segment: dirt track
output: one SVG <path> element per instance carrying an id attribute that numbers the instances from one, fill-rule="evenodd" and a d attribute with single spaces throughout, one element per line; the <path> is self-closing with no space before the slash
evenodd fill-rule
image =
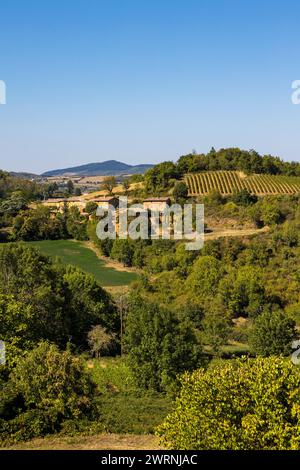
<path id="1" fill-rule="evenodd" d="M 253 235 L 263 233 L 265 233 L 269 231 L 269 227 L 265 227 L 261 229 L 223 229 L 225 230 L 219 229 L 215 229 L 214 228 L 212 232 L 205 233 L 205 241 L 207 240 L 211 240 L 224 237 L 237 237 Z"/>
<path id="2" fill-rule="evenodd" d="M 156 450 L 160 449 L 157 437 L 150 435 L 133 435 L 127 434 L 123 435 L 113 434 L 99 434 L 101 435 L 89 436 L 63 437 L 55 437 L 39 438 L 23 443 L 17 444 L 8 448 L 0 449 L 1 450 Z"/>

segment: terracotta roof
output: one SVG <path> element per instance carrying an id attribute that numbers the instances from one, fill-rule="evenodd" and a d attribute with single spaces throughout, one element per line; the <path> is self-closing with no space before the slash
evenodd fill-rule
<path id="1" fill-rule="evenodd" d="M 116 197 L 114 196 L 102 196 L 104 197 L 99 197 L 92 199 L 91 199 L 88 201 L 95 202 L 109 202 L 116 199 Z"/>
<path id="2" fill-rule="evenodd" d="M 85 202 L 81 199 L 80 199 L 73 197 L 69 197 L 71 198 L 51 198 L 44 201 L 44 203 L 49 203 L 49 204 L 53 203 L 70 202 Z"/>

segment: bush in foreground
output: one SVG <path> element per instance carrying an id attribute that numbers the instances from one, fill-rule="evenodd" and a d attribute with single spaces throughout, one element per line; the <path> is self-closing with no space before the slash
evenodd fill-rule
<path id="1" fill-rule="evenodd" d="M 60 352 L 57 347 L 43 341 L 39 346 L 31 351 L 23 358 L 19 360 L 17 365 L 0 391 L 0 432 L 4 439 L 21 440 L 60 431 L 65 422 L 71 420 L 78 421 L 92 413 L 95 388 L 80 359 L 73 356 L 68 352 Z"/>
<path id="2" fill-rule="evenodd" d="M 182 379 L 182 387 L 180 395 L 176 401 L 174 410 L 166 419 L 158 430 L 163 445 L 171 449 L 192 450 L 227 450 L 300 449 L 300 372 L 292 363 L 280 358 L 258 358 L 254 359 L 244 359 L 224 364 L 217 365 L 206 372 L 201 369 L 191 374 L 186 374 Z"/>

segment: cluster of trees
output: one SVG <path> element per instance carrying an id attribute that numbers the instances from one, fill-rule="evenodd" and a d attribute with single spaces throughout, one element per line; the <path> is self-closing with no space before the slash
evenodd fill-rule
<path id="1" fill-rule="evenodd" d="M 26 202 L 34 200 L 42 199 L 43 195 L 43 185 L 25 178 L 21 178 L 13 176 L 6 172 L 0 170 L 0 200 L 6 199 L 16 193 L 23 197 Z"/>
<path id="2" fill-rule="evenodd" d="M 87 344 L 87 334 L 93 325 L 101 325 L 110 331 L 119 332 L 119 317 L 109 296 L 90 275 L 84 273 L 72 266 L 64 266 L 43 255 L 37 250 L 22 244 L 11 244 L 0 245 L 0 338 L 7 342 L 9 356 L 11 344 L 13 353 L 15 348 L 22 350 L 32 346 L 42 339 L 51 341 L 64 349 L 69 341 L 77 348 L 84 348 Z"/>
<path id="3" fill-rule="evenodd" d="M 208 345 L 215 353 L 219 353 L 223 346 L 230 340 L 248 344 L 252 353 L 256 355 L 288 354 L 291 350 L 291 344 L 296 335 L 296 326 L 300 320 L 300 306 L 298 296 L 298 278 L 300 246 L 299 232 L 300 221 L 295 217 L 273 230 L 259 236 L 242 239 L 220 239 L 207 241 L 200 254 L 186 251 L 183 243 L 157 241 L 145 247 L 140 259 L 149 264 L 143 269 L 148 269 L 149 273 L 157 275 L 151 280 L 144 275 L 134 288 L 139 289 L 142 296 L 149 301 L 154 301 L 175 312 L 181 313 L 192 322 L 204 344 Z M 151 254 L 147 260 L 146 254 L 148 249 Z"/>
<path id="4" fill-rule="evenodd" d="M 95 389 L 80 358 L 71 354 L 71 350 L 77 352 L 87 350 L 89 345 L 89 332 L 97 325 L 114 337 L 113 351 L 117 353 L 119 346 L 120 321 L 117 310 L 109 295 L 98 285 L 94 278 L 70 266 L 65 267 L 40 254 L 37 250 L 20 244 L 3 244 L 0 248 L 0 337 L 6 346 L 6 364 L 0 366 L 0 432 L 5 438 L 18 439 L 28 438 L 60 430 L 67 420 L 79 420 L 92 411 Z"/>
<path id="5" fill-rule="evenodd" d="M 20 178 L 12 176 L 5 172 L 0 170 L 0 229 L 5 229 L 11 226 L 14 218 L 20 211 L 25 209 L 30 201 L 42 199 L 43 197 L 43 190 L 42 186 L 35 182 L 24 178 Z M 0 239 L 2 237 L 0 232 Z"/>
<path id="6" fill-rule="evenodd" d="M 39 205 L 33 209 L 21 211 L 13 220 L 13 228 L 11 236 L 12 241 L 13 240 L 33 241 L 51 239 L 49 240 L 72 238 L 79 240 L 87 240 L 87 230 L 88 218 L 80 214 L 79 209 L 75 206 L 68 208 L 67 204 L 66 204 L 62 213 L 52 214 L 50 208 L 42 205 Z"/>
<path id="7" fill-rule="evenodd" d="M 43 186 L 43 198 L 45 199 L 55 197 L 69 197 L 73 195 L 78 196 L 82 195 L 80 187 L 75 187 L 75 186 L 72 180 L 68 180 L 65 184 L 65 182 L 61 183 L 58 186 L 57 182 L 44 183 Z"/>
<path id="8" fill-rule="evenodd" d="M 146 302 L 141 296 L 133 294 L 129 300 L 128 311 L 125 321 L 125 341 L 130 365 L 137 383 L 142 388 L 163 391 L 171 387 L 175 384 L 179 374 L 203 366 L 206 362 L 201 343 L 197 337 L 194 327 L 188 318 L 182 317 L 168 309 L 154 302 Z"/>
<path id="9" fill-rule="evenodd" d="M 126 267 L 134 267 L 140 269 L 144 269 L 150 273 L 160 272 L 163 270 L 162 265 L 167 256 L 169 261 L 170 256 L 175 250 L 175 243 L 170 240 L 140 240 L 122 239 L 116 238 L 115 240 L 109 239 L 100 240 L 90 233 L 94 231 L 94 225 L 90 226 L 88 233 L 93 237 L 94 242 L 100 249 L 103 255 L 111 258 L 121 263 Z M 174 262 L 170 261 L 173 266 Z"/>
<path id="10" fill-rule="evenodd" d="M 293 195 L 267 196 L 263 198 L 258 198 L 254 195 L 249 193 L 246 189 L 235 192 L 232 196 L 223 196 L 217 191 L 212 191 L 209 195 L 198 198 L 199 203 L 203 203 L 205 207 L 205 212 L 206 218 L 212 217 L 214 221 L 219 220 L 223 220 L 225 224 L 227 219 L 232 219 L 236 221 L 236 225 L 241 225 L 250 224 L 256 227 L 261 228 L 265 226 L 273 226 L 281 224 L 295 215 L 299 201 L 299 195 Z"/>
<path id="11" fill-rule="evenodd" d="M 277 157 L 266 155 L 262 156 L 257 152 L 253 150 L 247 151 L 236 148 L 223 148 L 217 151 L 213 148 L 206 154 L 197 154 L 196 152 L 186 155 L 181 156 L 176 163 L 169 161 L 158 164 L 146 172 L 144 180 L 146 191 L 150 193 L 157 193 L 164 192 L 174 185 L 177 180 L 182 178 L 187 173 L 198 173 L 202 171 L 213 171 L 217 170 L 242 171 L 247 174 L 256 173 L 263 173 L 277 175 L 300 176 L 300 164 L 297 162 L 286 162 Z"/>

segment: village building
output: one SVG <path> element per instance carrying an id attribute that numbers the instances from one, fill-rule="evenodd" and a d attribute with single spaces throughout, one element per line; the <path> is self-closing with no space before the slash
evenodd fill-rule
<path id="1" fill-rule="evenodd" d="M 150 198 L 144 199 L 143 204 L 144 209 L 150 210 L 156 212 L 162 212 L 167 209 L 170 205 L 171 201 L 169 197 L 154 197 Z"/>
<path id="2" fill-rule="evenodd" d="M 119 205 L 119 200 L 117 197 L 113 196 L 104 196 L 102 197 L 94 198 L 84 202 L 93 202 L 97 203 L 99 207 L 103 208 L 104 210 L 108 210 L 109 206 L 110 205 L 117 209 Z"/>
<path id="3" fill-rule="evenodd" d="M 117 197 L 111 196 L 103 196 L 91 199 L 85 199 L 81 197 L 59 198 L 50 198 L 44 201 L 43 205 L 52 209 L 51 213 L 63 212 L 64 207 L 66 204 L 68 208 L 75 206 L 80 210 L 80 214 L 85 212 L 85 208 L 88 202 L 92 202 L 96 203 L 100 208 L 101 206 L 104 210 L 108 210 L 109 204 L 116 208 L 118 208 L 119 201 Z"/>

